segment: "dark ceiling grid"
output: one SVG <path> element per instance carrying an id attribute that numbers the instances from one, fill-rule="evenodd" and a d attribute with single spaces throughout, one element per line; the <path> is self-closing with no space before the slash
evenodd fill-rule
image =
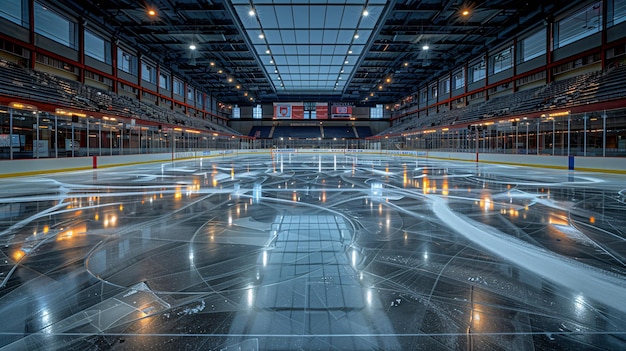
<path id="1" fill-rule="evenodd" d="M 346 83 L 340 94 L 285 94 L 285 90 L 276 89 L 271 78 L 275 71 L 266 71 L 235 14 L 230 10 L 231 2 L 226 0 L 154 0 L 152 5 L 158 12 L 157 18 L 150 18 L 146 13 L 144 2 L 121 0 L 82 1 L 78 0 L 56 0 L 55 5 L 72 10 L 92 23 L 105 27 L 117 37 L 137 48 L 141 54 L 170 67 L 202 89 L 212 93 L 225 103 L 246 103 L 245 90 L 255 97 L 253 103 L 284 100 L 327 101 L 344 100 L 357 103 L 394 103 L 423 85 L 497 46 L 506 43 L 512 36 L 534 24 L 539 23 L 554 10 L 574 6 L 575 2 L 559 0 L 540 4 L 510 0 L 477 1 L 470 3 L 457 0 L 399 0 L 387 2 L 388 9 L 374 26 L 372 39 L 367 42 L 350 75 L 342 78 Z M 194 63 L 190 58 L 189 41 L 194 37 L 198 40 Z M 471 14 L 465 18 L 460 15 L 460 10 L 467 5 L 471 8 Z M 323 59 L 324 55 L 313 55 L 308 47 L 308 58 Z M 290 65 L 295 73 L 302 73 L 299 65 Z M 422 43 L 429 43 L 429 52 L 422 52 Z M 317 72 L 318 81 L 325 76 L 325 72 Z M 233 77 L 236 81 L 231 84 L 226 81 L 227 77 Z M 240 84 L 242 89 L 236 89 L 234 84 Z"/>

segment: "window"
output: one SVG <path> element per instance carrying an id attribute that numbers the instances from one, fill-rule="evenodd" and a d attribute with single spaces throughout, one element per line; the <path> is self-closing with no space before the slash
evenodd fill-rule
<path id="1" fill-rule="evenodd" d="M 546 52 L 546 31 L 547 30 L 543 29 L 520 41 L 518 45 L 519 45 L 520 58 L 521 62 L 525 62 L 545 54 Z"/>
<path id="2" fill-rule="evenodd" d="M 190 86 L 188 86 L 187 89 L 187 100 L 190 101 L 194 101 L 194 88 Z"/>
<path id="3" fill-rule="evenodd" d="M 591 35 L 599 32 L 602 28 L 602 6 L 600 2 L 598 2 L 574 14 L 559 21 L 556 28 L 557 32 L 555 36 L 557 38 L 555 48 L 559 48 Z"/>
<path id="4" fill-rule="evenodd" d="M 36 2 L 34 5 L 35 10 L 34 14 L 35 28 L 35 32 L 50 39 L 68 47 L 75 49 L 77 48 L 76 31 L 76 24 Z"/>
<path id="5" fill-rule="evenodd" d="M 102 83 L 108 87 L 112 87 L 113 85 L 113 81 L 109 78 L 105 77 L 93 72 L 86 70 L 85 71 L 85 78 Z"/>
<path id="6" fill-rule="evenodd" d="M 86 55 L 103 62 L 110 64 L 111 62 L 110 47 L 110 43 L 90 32 L 85 29 L 84 36 L 84 49 Z"/>
<path id="7" fill-rule="evenodd" d="M 235 119 L 239 119 L 241 116 L 241 114 L 240 107 L 239 107 L 236 105 L 235 105 L 232 110 L 231 118 Z"/>
<path id="8" fill-rule="evenodd" d="M 421 96 L 421 100 L 422 102 L 426 102 L 428 99 L 428 89 L 424 89 L 422 92 Z"/>
<path id="9" fill-rule="evenodd" d="M 26 57 L 27 55 L 24 50 L 27 50 L 20 45 L 0 39 L 0 51 L 3 51 L 11 53 L 21 57 Z"/>
<path id="10" fill-rule="evenodd" d="M 137 74 L 137 58 L 134 56 L 126 52 L 119 48 L 118 49 L 118 59 L 117 68 L 120 70 L 130 74 Z"/>
<path id="11" fill-rule="evenodd" d="M 24 17 L 23 4 L 22 0 L 2 0 L 2 6 L 0 6 L 0 17 L 4 18 L 19 25 L 26 25 L 25 21 L 21 21 Z"/>
<path id="12" fill-rule="evenodd" d="M 373 119 L 382 119 L 384 114 L 384 107 L 382 104 L 378 104 L 374 107 L 370 108 L 370 118 Z"/>
<path id="13" fill-rule="evenodd" d="M 469 75 L 471 79 L 471 82 L 477 82 L 485 78 L 486 76 L 485 68 L 485 64 L 484 62 L 480 62 L 470 67 L 469 68 Z"/>
<path id="14" fill-rule="evenodd" d="M 173 85 L 173 89 L 174 93 L 180 96 L 184 96 L 184 83 L 180 80 L 176 78 L 174 78 Z"/>
<path id="15" fill-rule="evenodd" d="M 168 90 L 172 90 L 171 89 L 170 75 L 166 73 L 162 72 L 160 73 L 159 86 L 160 88 Z"/>
<path id="16" fill-rule="evenodd" d="M 253 119 L 262 119 L 262 107 L 259 103 L 256 107 L 253 108 Z"/>
<path id="17" fill-rule="evenodd" d="M 491 66 L 494 73 L 498 73 L 508 69 L 512 67 L 512 47 L 510 47 L 497 53 L 491 57 Z"/>
<path id="18" fill-rule="evenodd" d="M 440 90 L 442 94 L 446 94 L 450 92 L 450 80 L 446 78 L 444 81 L 440 81 Z"/>
<path id="19" fill-rule="evenodd" d="M 142 80 L 149 82 L 153 84 L 156 84 L 156 68 L 148 63 L 144 62 L 143 61 L 141 65 L 142 67 Z"/>
<path id="20" fill-rule="evenodd" d="M 432 99 L 436 99 L 438 95 L 438 93 L 437 86 L 435 85 L 430 87 L 430 98 Z"/>
<path id="21" fill-rule="evenodd" d="M 613 5 L 612 11 L 613 25 L 626 21 L 626 1 L 622 0 L 613 0 L 612 3 L 612 7 Z"/>
<path id="22" fill-rule="evenodd" d="M 465 85 L 465 80 L 464 71 L 465 70 L 461 69 L 453 73 L 452 79 L 453 89 L 460 89 L 464 87 Z"/>
<path id="23" fill-rule="evenodd" d="M 76 74 L 78 73 L 78 69 L 74 66 L 67 63 L 50 57 L 37 52 L 36 60 L 37 62 L 62 70 Z"/>
<path id="24" fill-rule="evenodd" d="M 196 100 L 198 107 L 202 108 L 203 96 L 203 95 L 202 91 L 198 90 L 196 90 Z"/>

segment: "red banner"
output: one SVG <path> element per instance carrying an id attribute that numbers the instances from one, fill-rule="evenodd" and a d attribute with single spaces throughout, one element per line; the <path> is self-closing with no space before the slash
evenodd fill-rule
<path id="1" fill-rule="evenodd" d="M 304 119 L 304 106 L 302 105 L 292 105 L 292 119 Z"/>
<path id="2" fill-rule="evenodd" d="M 326 105 L 317 105 L 316 108 L 316 119 L 328 119 L 328 106 Z"/>

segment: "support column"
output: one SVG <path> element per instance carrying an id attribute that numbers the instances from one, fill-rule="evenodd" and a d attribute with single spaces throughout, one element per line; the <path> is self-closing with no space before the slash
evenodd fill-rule
<path id="1" fill-rule="evenodd" d="M 487 101 L 489 100 L 489 89 L 487 88 L 489 84 L 489 56 L 487 52 L 483 57 L 484 57 L 485 67 L 485 74 L 484 93 L 484 100 Z"/>
<path id="2" fill-rule="evenodd" d="M 518 52 L 518 41 L 516 36 L 513 40 L 512 64 L 513 72 L 513 79 L 511 83 L 512 85 L 512 93 L 516 93 L 518 91 L 517 86 L 517 79 L 514 77 L 517 77 Z"/>
<path id="3" fill-rule="evenodd" d="M 85 81 L 85 50 L 84 37 L 85 26 L 86 20 L 82 18 L 79 18 L 78 25 L 78 58 L 79 62 L 78 73 L 78 81 L 83 85 Z"/>
<path id="4" fill-rule="evenodd" d="M 111 44 L 112 71 L 113 79 L 113 83 L 112 90 L 114 93 L 118 93 L 118 88 L 119 84 L 118 79 L 118 57 L 117 53 L 118 49 L 117 43 L 117 39 L 113 38 L 113 40 Z"/>
<path id="5" fill-rule="evenodd" d="M 608 12 L 608 6 L 609 0 L 603 0 L 602 3 L 602 17 L 601 40 L 601 51 L 600 53 L 601 67 L 603 71 L 607 65 L 606 58 L 607 42 Z"/>
<path id="6" fill-rule="evenodd" d="M 546 34 L 547 38 L 546 43 L 546 83 L 548 84 L 553 81 L 553 73 L 551 67 L 553 61 L 554 33 L 554 21 L 551 16 L 546 18 L 547 26 Z"/>
<path id="7" fill-rule="evenodd" d="M 34 13 L 35 11 L 34 0 L 29 0 L 28 3 L 29 28 L 29 39 L 31 44 L 33 48 L 30 52 L 30 58 L 29 67 L 31 70 L 35 70 L 36 57 L 36 53 L 37 47 L 35 37 L 36 39 L 35 32 L 35 24 Z"/>

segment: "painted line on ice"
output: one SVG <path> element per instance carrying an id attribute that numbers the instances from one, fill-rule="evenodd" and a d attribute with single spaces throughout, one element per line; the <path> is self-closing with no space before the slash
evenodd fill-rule
<path id="1" fill-rule="evenodd" d="M 620 311 L 626 312 L 626 304 L 624 304 L 623 297 L 626 292 L 626 283 L 616 275 L 581 263 L 547 250 L 532 246 L 517 239 L 500 232 L 496 228 L 484 226 L 466 217 L 459 215 L 450 209 L 445 199 L 440 197 L 429 196 L 433 201 L 433 211 L 443 224 L 490 252 L 516 265 L 534 273 L 565 288 L 571 289 L 573 294 L 579 294 Z"/>

